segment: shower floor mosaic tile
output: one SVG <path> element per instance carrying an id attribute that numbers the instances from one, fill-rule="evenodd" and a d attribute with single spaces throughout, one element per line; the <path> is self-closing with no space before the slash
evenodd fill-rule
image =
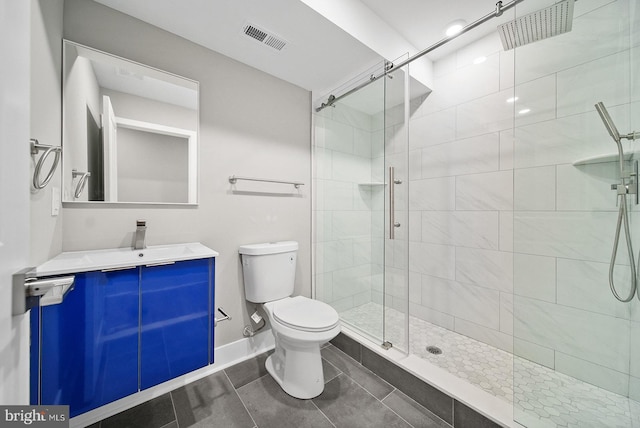
<path id="1" fill-rule="evenodd" d="M 410 320 L 410 339 L 409 350 L 411 354 L 418 356 L 514 406 L 516 420 L 527 427 L 640 427 L 640 403 L 568 376 L 473 339 L 427 322 L 412 316 Z M 374 303 L 368 303 L 341 313 L 341 318 L 349 324 L 377 338 L 382 338 L 381 305 Z M 396 344 L 404 343 L 404 313 L 388 308 L 385 314 L 387 322 L 386 340 Z M 442 352 L 438 356 L 426 350 L 428 346 L 437 346 Z"/>

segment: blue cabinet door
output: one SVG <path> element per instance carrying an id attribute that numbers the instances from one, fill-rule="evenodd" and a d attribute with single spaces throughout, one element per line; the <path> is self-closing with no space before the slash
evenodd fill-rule
<path id="1" fill-rule="evenodd" d="M 114 272 L 91 272 L 76 274 L 74 288 L 60 304 L 40 308 L 41 351 L 41 404 L 69 405 L 72 417 L 138 391 L 139 268 Z"/>
<path id="2" fill-rule="evenodd" d="M 143 267 L 141 273 L 141 342 L 140 387 L 144 389 L 184 374 L 207 365 L 209 361 L 210 333 L 209 327 L 212 284 L 210 280 L 213 263 L 212 258 L 177 262 L 172 265 Z"/>
<path id="3" fill-rule="evenodd" d="M 30 311 L 30 405 L 38 405 L 40 398 L 40 390 L 39 377 L 40 369 L 39 365 L 40 357 L 40 308 L 36 307 Z"/>

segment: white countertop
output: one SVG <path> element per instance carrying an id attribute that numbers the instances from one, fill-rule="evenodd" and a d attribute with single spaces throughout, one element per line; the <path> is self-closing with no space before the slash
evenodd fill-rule
<path id="1" fill-rule="evenodd" d="M 184 244 L 178 244 L 151 246 L 141 250 L 135 250 L 130 247 L 100 250 L 64 252 L 35 268 L 34 273 L 39 277 L 100 270 L 107 269 L 114 269 L 146 265 L 161 264 L 176 261 L 217 257 L 219 253 L 199 243 L 188 243 Z"/>

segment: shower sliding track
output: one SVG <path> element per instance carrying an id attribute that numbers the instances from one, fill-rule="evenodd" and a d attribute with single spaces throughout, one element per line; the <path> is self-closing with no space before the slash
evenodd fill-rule
<path id="1" fill-rule="evenodd" d="M 398 64 L 387 62 L 382 72 L 378 75 L 372 74 L 367 81 L 357 86 L 338 96 L 330 95 L 325 103 L 323 103 L 315 109 L 317 113 L 327 107 L 331 106 L 341 99 L 357 91 L 384 76 L 396 70 L 401 68 L 419 58 L 437 49 L 467 32 L 492 19 L 501 16 L 503 12 L 510 9 L 524 0 L 514 0 L 504 5 L 502 1 L 498 1 L 494 10 L 486 15 L 471 23 L 462 28 L 459 33 L 442 39 Z"/>

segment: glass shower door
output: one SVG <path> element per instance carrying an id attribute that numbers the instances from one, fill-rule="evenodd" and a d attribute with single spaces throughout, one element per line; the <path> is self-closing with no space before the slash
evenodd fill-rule
<path id="1" fill-rule="evenodd" d="M 385 151 L 384 138 L 384 79 L 372 83 L 315 114 L 314 157 L 314 172 L 315 258 L 314 273 L 316 298 L 329 304 L 339 312 L 342 322 L 359 333 L 378 343 L 383 341 L 384 252 L 383 228 L 385 183 L 384 164 Z"/>
<path id="2" fill-rule="evenodd" d="M 385 346 L 390 346 L 401 351 L 409 353 L 408 335 L 409 331 L 408 266 L 409 214 L 408 204 L 409 190 L 408 124 L 409 108 L 408 98 L 409 89 L 408 66 L 390 71 L 385 80 L 385 107 L 384 114 L 386 191 L 384 224 L 382 228 L 385 234 L 384 278 L 385 282 L 383 301 L 384 313 L 384 338 Z"/>
<path id="3" fill-rule="evenodd" d="M 404 77 L 400 69 L 393 78 L 382 77 L 315 114 L 314 159 L 315 207 L 315 289 L 317 298 L 330 304 L 339 312 L 343 323 L 377 343 L 405 343 L 403 326 L 396 326 L 397 313 L 388 313 L 406 305 L 406 276 L 397 275 L 404 265 L 401 259 L 407 257 L 398 240 L 388 239 L 392 229 L 400 238 L 408 224 L 406 218 L 406 192 L 400 183 L 406 174 L 406 163 L 403 159 L 401 146 L 406 143 L 404 124 Z M 391 187 L 389 173 L 394 170 L 396 183 Z M 402 331 L 402 339 L 396 339 L 397 333 L 391 336 L 391 332 Z M 390 229 L 390 221 L 401 225 Z M 396 215 L 395 220 L 389 216 L 393 211 Z M 395 194 L 392 200 L 389 194 L 395 190 Z M 396 210 L 390 211 L 392 201 Z M 388 160 L 391 152 L 394 160 Z"/>

